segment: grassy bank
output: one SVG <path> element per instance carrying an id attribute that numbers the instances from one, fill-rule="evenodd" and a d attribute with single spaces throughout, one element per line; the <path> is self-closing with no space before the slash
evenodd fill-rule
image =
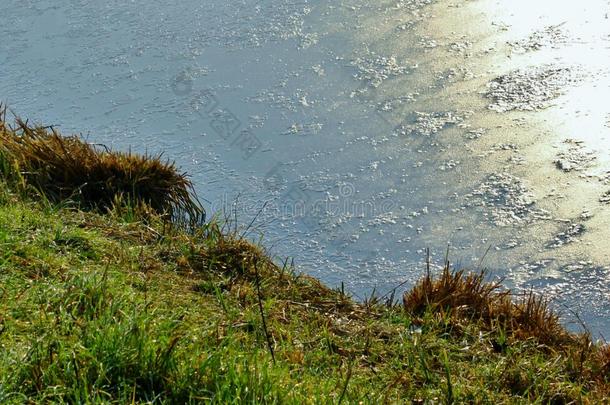
<path id="1" fill-rule="evenodd" d="M 89 199 L 74 176 L 60 174 L 62 158 L 47 166 L 35 149 L 51 145 L 70 157 L 69 147 L 46 129 L 0 125 L 4 148 L 0 145 L 0 339 L 0 403 L 87 402 L 183 403 L 194 402 L 239 403 L 520 403 L 601 403 L 609 393 L 610 349 L 592 343 L 587 335 L 568 334 L 542 300 L 533 296 L 515 297 L 481 276 L 447 271 L 437 277 L 423 277 L 420 283 L 397 304 L 374 299 L 361 303 L 273 260 L 261 249 L 212 221 L 203 225 L 201 211 L 188 192 L 189 184 L 181 175 L 177 191 L 168 186 L 166 196 L 181 195 L 181 199 L 150 200 L 149 194 L 137 192 L 130 157 L 116 158 L 111 177 L 131 186 L 117 187 L 104 181 L 106 199 Z M 105 150 L 88 159 L 92 180 L 97 166 L 111 159 Z M 147 181 L 155 178 L 156 169 L 148 169 Z M 38 134 L 27 143 L 28 128 Z M 13 141 L 15 149 L 5 147 Z"/>

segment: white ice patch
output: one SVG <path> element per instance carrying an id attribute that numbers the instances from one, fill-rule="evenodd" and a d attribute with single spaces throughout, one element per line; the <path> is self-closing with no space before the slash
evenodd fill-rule
<path id="1" fill-rule="evenodd" d="M 584 225 L 580 223 L 570 223 L 566 228 L 557 234 L 554 238 L 546 247 L 553 248 L 558 248 L 564 245 L 572 243 L 578 241 L 580 236 L 584 233 L 586 229 Z"/>
<path id="2" fill-rule="evenodd" d="M 462 122 L 463 118 L 455 113 L 453 112 L 446 112 L 442 113 L 438 112 L 429 113 L 421 112 L 415 112 L 416 116 L 415 122 L 412 124 L 401 125 L 395 130 L 396 134 L 405 136 L 406 135 L 418 135 L 431 136 L 448 127 Z"/>
<path id="3" fill-rule="evenodd" d="M 395 98 L 382 101 L 378 104 L 377 109 L 380 112 L 389 112 L 405 104 L 412 103 L 416 101 L 416 97 L 419 96 L 419 93 L 409 93 L 407 95 Z"/>
<path id="4" fill-rule="evenodd" d="M 554 162 L 557 168 L 565 172 L 578 171 L 582 171 L 590 167 L 597 158 L 593 152 L 586 149 L 581 142 L 571 140 L 567 140 L 563 143 L 568 145 L 568 149 L 558 153 L 555 161 Z"/>
<path id="5" fill-rule="evenodd" d="M 526 38 L 521 40 L 508 43 L 514 52 L 518 53 L 522 53 L 539 50 L 548 47 L 555 47 L 559 45 L 567 43 L 568 37 L 562 28 L 563 24 L 549 26 L 543 29 L 536 31 Z"/>
<path id="6" fill-rule="evenodd" d="M 551 101 L 560 96 L 567 85 L 578 80 L 570 69 L 546 66 L 524 70 L 517 70 L 501 76 L 491 81 L 485 94 L 492 102 L 488 107 L 492 110 L 499 112 L 505 112 L 514 110 L 529 111 L 539 110 L 549 107 Z"/>
<path id="7" fill-rule="evenodd" d="M 486 208 L 485 216 L 497 226 L 504 226 L 518 224 L 526 224 L 538 219 L 548 219 L 548 212 L 536 207 L 536 200 L 519 178 L 513 176 L 507 173 L 489 175 L 485 181 L 472 192 L 472 194 L 466 196 L 469 200 L 472 199 L 469 203 L 470 206 L 478 206 Z"/>
<path id="8" fill-rule="evenodd" d="M 381 56 L 371 52 L 367 56 L 354 59 L 351 64 L 356 69 L 355 78 L 366 83 L 370 86 L 376 88 L 380 86 L 384 81 L 390 78 L 407 74 L 415 68 L 408 65 L 406 61 L 400 61 L 394 56 Z"/>

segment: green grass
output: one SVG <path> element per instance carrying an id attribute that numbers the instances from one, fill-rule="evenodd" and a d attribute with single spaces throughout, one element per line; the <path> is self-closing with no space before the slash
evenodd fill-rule
<path id="1" fill-rule="evenodd" d="M 136 222 L 125 223 L 115 217 L 49 206 L 14 194 L 3 184 L 0 188 L 0 403 L 49 402 L 134 402 L 181 403 L 206 401 L 218 403 L 388 403 L 417 402 L 540 403 L 598 402 L 608 393 L 603 362 L 596 360 L 603 351 L 601 347 L 575 344 L 551 347 L 533 339 L 518 339 L 499 328 L 430 310 L 413 317 L 400 306 L 388 306 L 378 303 L 360 304 L 310 278 L 272 264 L 258 247 L 225 235 L 213 224 L 193 236 L 177 230 L 161 235 L 161 228 Z M 261 300 L 276 361 L 271 358 L 258 304 L 255 273 L 260 272 Z"/>
<path id="2" fill-rule="evenodd" d="M 589 336 L 568 333 L 542 299 L 530 296 L 517 300 L 497 285 L 484 282 L 482 275 L 445 271 L 436 278 L 427 276 L 396 305 L 373 299 L 360 303 L 312 278 L 298 274 L 289 266 L 276 264 L 264 249 L 238 237 L 238 232 L 226 232 L 214 221 L 196 228 L 168 226 L 164 211 L 156 214 L 125 204 L 84 211 L 74 204 L 47 198 L 44 193 L 32 194 L 24 177 L 0 156 L 0 382 L 0 404 L 45 403 L 379 403 L 603 403 L 610 394 L 610 348 L 592 343 Z"/>

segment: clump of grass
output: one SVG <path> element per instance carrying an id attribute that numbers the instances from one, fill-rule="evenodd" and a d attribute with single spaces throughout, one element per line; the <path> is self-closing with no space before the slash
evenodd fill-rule
<path id="1" fill-rule="evenodd" d="M 403 296 L 403 306 L 411 315 L 420 316 L 427 312 L 438 312 L 462 319 L 480 321 L 489 328 L 499 328 L 519 340 L 534 338 L 543 344 L 554 346 L 573 341 L 575 337 L 570 335 L 561 324 L 559 317 L 548 305 L 548 301 L 544 297 L 536 296 L 532 291 L 516 298 L 510 290 L 502 289 L 499 282 L 485 281 L 485 272 L 465 274 L 464 270 L 452 271 L 447 263 L 439 277 L 435 278 L 428 273 L 414 288 Z"/>
<path id="2" fill-rule="evenodd" d="M 81 208 L 106 210 L 114 208 L 117 203 L 148 206 L 157 213 L 165 215 L 175 224 L 201 224 L 205 218 L 205 213 L 194 192 L 193 186 L 186 174 L 178 172 L 174 163 L 162 160 L 161 155 L 154 156 L 112 151 L 89 144 L 77 136 L 63 136 L 51 127 L 33 126 L 17 117 L 13 126 L 6 123 L 6 109 L 0 105 L 0 158 L 4 175 L 8 177 L 10 172 L 18 174 L 26 184 L 33 187 L 51 201 L 58 202 L 69 200 L 77 202 Z"/>
<path id="3" fill-rule="evenodd" d="M 268 266 L 274 266 L 260 248 L 247 240 L 236 235 L 224 235 L 216 224 L 212 224 L 206 231 L 206 235 L 204 239 L 214 241 L 203 246 L 195 256 L 194 266 L 203 269 L 207 269 L 219 271 L 237 276 L 254 276 L 253 271 L 256 265 L 265 263 Z"/>
<path id="4" fill-rule="evenodd" d="M 464 270 L 452 272 L 447 265 L 439 277 L 435 278 L 429 273 L 410 291 L 403 296 L 404 307 L 410 313 L 416 315 L 423 315 L 426 310 L 453 312 L 468 316 L 476 314 L 482 317 L 490 317 L 492 304 L 499 302 L 507 294 L 499 292 L 500 285 L 496 283 L 485 283 L 484 278 L 484 273 L 473 273 L 465 274 Z"/>
<path id="5" fill-rule="evenodd" d="M 610 344 L 605 344 L 596 350 L 592 350 L 595 356 L 596 374 L 602 383 L 606 383 L 610 381 Z"/>

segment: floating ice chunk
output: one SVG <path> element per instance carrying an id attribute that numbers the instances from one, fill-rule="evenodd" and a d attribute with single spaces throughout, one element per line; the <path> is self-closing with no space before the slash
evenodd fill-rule
<path id="1" fill-rule="evenodd" d="M 575 171 L 581 171 L 591 166 L 591 165 L 597 158 L 593 152 L 586 149 L 581 142 L 577 142 L 570 140 L 563 142 L 570 145 L 566 151 L 559 152 L 555 161 L 554 162 L 557 168 L 566 172 Z"/>
<path id="2" fill-rule="evenodd" d="M 572 243 L 578 240 L 578 237 L 584 233 L 586 229 L 584 225 L 580 223 L 570 223 L 568 227 L 564 230 L 556 235 L 552 241 L 546 247 L 553 248 L 557 248 L 562 246 L 568 244 Z"/>
<path id="3" fill-rule="evenodd" d="M 407 65 L 406 62 L 399 62 L 395 56 L 380 56 L 372 52 L 371 52 L 365 57 L 358 58 L 352 61 L 352 66 L 356 68 L 356 73 L 354 77 L 359 80 L 366 82 L 372 87 L 377 88 L 388 78 L 395 77 L 409 73 L 413 68 Z"/>
<path id="4" fill-rule="evenodd" d="M 536 31 L 526 38 L 521 40 L 508 43 L 515 52 L 522 53 L 539 50 L 545 47 L 554 47 L 561 44 L 565 44 L 567 42 L 568 38 L 566 34 L 562 29 L 562 27 L 565 23 L 557 25 L 549 26 L 541 30 Z"/>
<path id="5" fill-rule="evenodd" d="M 433 135 L 439 132 L 445 128 L 462 122 L 464 118 L 456 113 L 451 111 L 447 112 L 434 112 L 430 113 L 420 112 L 416 112 L 416 116 L 415 123 L 403 125 L 399 126 L 395 131 L 398 135 L 410 135 L 417 134 L 427 136 Z"/>
<path id="6" fill-rule="evenodd" d="M 505 112 L 513 110 L 532 111 L 547 108 L 552 100 L 560 96 L 567 85 L 578 80 L 570 69 L 550 66 L 544 66 L 514 71 L 495 79 L 489 83 L 486 97 L 492 100 L 489 109 L 499 112 Z"/>
<path id="7" fill-rule="evenodd" d="M 468 206 L 480 206 L 486 208 L 485 215 L 495 224 L 499 226 L 504 226 L 514 224 L 529 223 L 537 219 L 548 219 L 548 212 L 536 207 L 536 200 L 520 179 L 507 173 L 489 175 L 483 183 L 479 186 L 467 197 L 469 201 Z"/>

